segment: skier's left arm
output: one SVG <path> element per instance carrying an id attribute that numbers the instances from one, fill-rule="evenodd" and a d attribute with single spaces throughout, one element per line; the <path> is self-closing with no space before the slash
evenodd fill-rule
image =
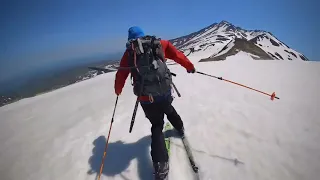
<path id="1" fill-rule="evenodd" d="M 174 47 L 169 41 L 165 40 L 161 40 L 161 43 L 165 46 L 163 46 L 165 54 L 165 58 L 168 58 L 173 60 L 182 66 L 187 69 L 188 72 L 192 72 L 193 73 L 195 72 L 195 68 L 194 66 L 188 58 L 181 52 Z"/>

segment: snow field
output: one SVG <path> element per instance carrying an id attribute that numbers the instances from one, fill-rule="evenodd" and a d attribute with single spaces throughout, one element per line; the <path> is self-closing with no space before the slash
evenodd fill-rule
<path id="1" fill-rule="evenodd" d="M 180 99 L 175 93 L 174 106 L 183 119 L 188 137 L 196 160 L 199 165 L 202 179 L 247 179 L 316 180 L 320 170 L 320 146 L 318 142 L 320 138 L 320 97 L 319 93 L 320 85 L 320 64 L 315 62 L 293 61 L 254 61 L 245 53 L 241 52 L 234 56 L 228 57 L 226 61 L 198 63 L 199 57 L 190 57 L 198 71 L 218 76 L 270 93 L 275 91 L 280 100 L 271 101 L 269 97 L 233 84 L 198 74 L 187 74 L 185 69 L 178 65 L 168 66 L 177 76 L 174 81 L 182 96 Z M 49 93 L 23 100 L 0 108 L 0 179 L 11 180 L 21 179 L 28 180 L 65 180 L 63 179 L 94 180 L 99 169 L 115 101 L 114 89 L 114 71 Z M 150 155 L 150 124 L 139 106 L 133 132 L 128 132 L 135 100 L 129 78 L 119 100 L 102 178 L 119 180 L 126 179 L 151 179 L 152 169 Z M 180 139 L 172 138 L 170 175 L 171 179 L 192 179 L 191 174 Z M 231 161 L 225 160 L 219 157 L 237 159 L 244 163 L 235 166 Z"/>

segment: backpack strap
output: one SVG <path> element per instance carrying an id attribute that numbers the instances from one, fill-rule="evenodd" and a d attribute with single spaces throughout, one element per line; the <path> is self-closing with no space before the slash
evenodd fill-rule
<path id="1" fill-rule="evenodd" d="M 138 47 L 138 49 L 137 47 L 135 51 L 137 54 L 141 54 L 145 52 L 144 51 L 141 40 L 140 38 L 137 39 Z"/>
<path id="2" fill-rule="evenodd" d="M 153 36 L 151 41 L 153 42 L 151 43 L 153 47 L 152 48 L 154 55 L 154 56 L 159 58 L 164 62 L 165 62 L 165 58 L 164 53 L 162 48 L 161 39 L 162 38 L 157 38 L 154 36 Z"/>
<path id="3" fill-rule="evenodd" d="M 143 53 L 144 53 L 144 51 L 141 40 L 138 38 L 139 39 L 134 39 L 129 41 L 128 43 L 127 41 L 127 48 L 130 52 L 129 53 L 129 59 L 133 58 L 132 61 L 133 59 L 133 64 L 130 65 L 133 65 L 133 69 L 137 70 L 138 74 L 139 73 L 139 69 L 137 67 L 137 55 L 139 55 Z M 135 46 L 135 42 L 137 42 L 137 47 Z M 132 73 L 131 75 L 131 80 L 132 78 Z"/>

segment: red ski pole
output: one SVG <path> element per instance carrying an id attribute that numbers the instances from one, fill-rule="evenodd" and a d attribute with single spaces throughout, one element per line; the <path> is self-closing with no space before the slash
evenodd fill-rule
<path id="1" fill-rule="evenodd" d="M 118 96 L 117 96 L 114 109 L 111 122 L 108 135 L 105 148 L 104 151 L 102 160 L 100 168 L 99 177 L 98 175 L 98 180 L 100 180 L 101 175 L 103 170 L 104 165 L 104 161 L 107 153 L 108 144 L 111 132 L 112 126 L 113 125 L 115 112 L 118 100 Z"/>
<path id="2" fill-rule="evenodd" d="M 198 72 L 197 73 L 208 76 L 219 79 L 220 80 L 221 80 L 231 83 L 247 88 L 260 93 L 264 94 L 268 96 L 270 96 L 271 100 L 274 100 L 276 97 L 276 99 L 280 99 L 280 98 L 276 96 L 275 92 L 274 92 L 271 94 L 269 94 L 259 90 L 246 86 L 239 83 L 234 82 L 226 79 L 224 79 L 221 77 L 219 77 L 211 75 L 201 72 L 196 71 Z"/>

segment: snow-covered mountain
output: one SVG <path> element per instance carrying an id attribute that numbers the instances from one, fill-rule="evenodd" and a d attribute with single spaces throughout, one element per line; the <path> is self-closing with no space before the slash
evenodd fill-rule
<path id="1" fill-rule="evenodd" d="M 209 26 L 191 34 L 171 40 L 171 42 L 188 56 L 194 56 L 201 57 L 201 61 L 224 60 L 228 56 L 234 55 L 241 51 L 247 52 L 252 58 L 257 59 L 289 60 L 309 60 L 304 55 L 291 48 L 282 42 L 269 32 L 261 30 L 246 30 L 236 26 L 226 21 L 221 21 L 223 22 L 213 24 Z"/>
<path id="2" fill-rule="evenodd" d="M 104 68 L 106 70 L 102 71 L 96 70 L 91 70 L 86 73 L 82 75 L 78 76 L 78 78 L 77 82 L 78 82 L 89 79 L 96 77 L 98 75 L 114 71 L 118 70 L 117 69 L 118 66 L 119 68 L 119 63 L 118 61 L 108 65 L 98 67 L 100 68 Z"/>

